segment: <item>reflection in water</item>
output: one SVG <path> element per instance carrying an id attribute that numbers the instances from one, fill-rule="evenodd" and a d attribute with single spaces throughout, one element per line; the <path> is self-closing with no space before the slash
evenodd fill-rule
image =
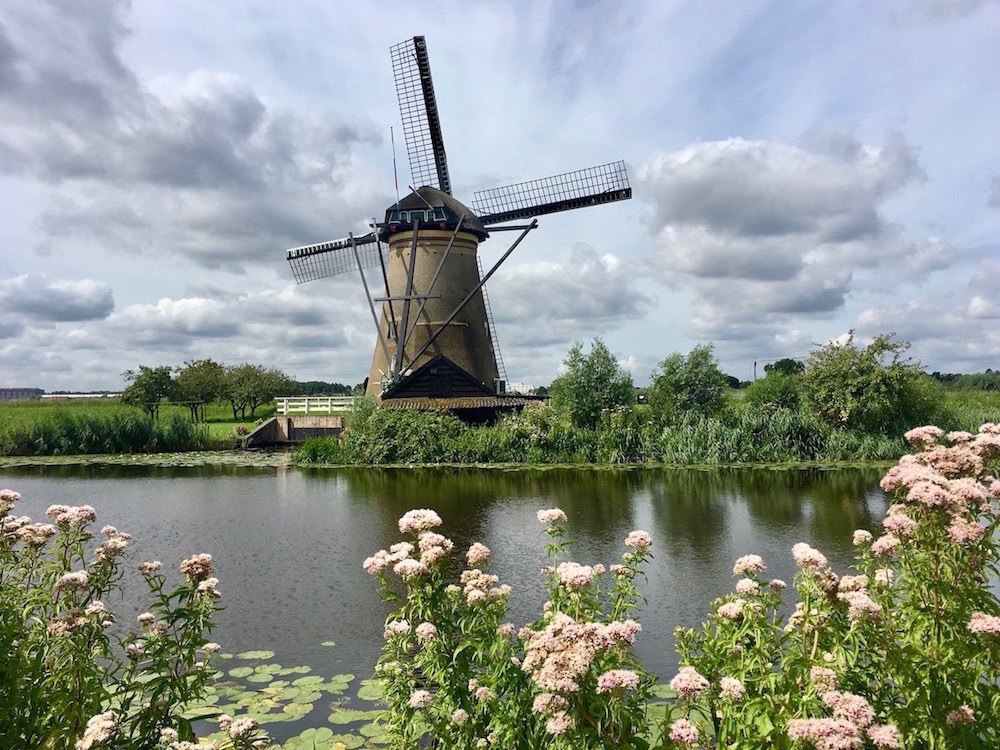
<path id="1" fill-rule="evenodd" d="M 225 607 L 215 636 L 228 650 L 271 649 L 284 664 L 311 664 L 320 675 L 347 672 L 368 676 L 380 649 L 382 625 L 387 610 L 360 564 L 364 557 L 399 540 L 396 519 L 413 506 L 438 510 L 459 553 L 478 540 L 493 549 L 492 569 L 515 589 L 512 618 L 518 624 L 535 618 L 545 598 L 540 572 L 545 539 L 534 513 L 541 507 L 562 507 L 569 515 L 574 558 L 586 564 L 614 562 L 624 550 L 621 542 L 632 529 L 643 528 L 654 536 L 653 556 L 644 590 L 649 602 L 641 614 L 644 629 L 637 646 L 639 657 L 667 679 L 676 667 L 671 632 L 676 625 L 693 626 L 702 620 L 711 600 L 732 589 L 732 560 L 751 551 L 765 557 L 771 575 L 790 581 L 795 572 L 789 549 L 798 540 L 816 545 L 839 571 L 851 562 L 851 531 L 877 527 L 886 505 L 877 487 L 879 470 L 585 470 L 562 468 L 523 470 L 478 470 L 465 468 L 308 470 L 214 466 L 191 467 L 53 466 L 1 471 L 0 483 L 23 493 L 21 512 L 38 517 L 53 502 L 87 502 L 98 508 L 100 523 L 110 522 L 136 536 L 131 560 L 160 559 L 173 566 L 188 552 L 211 551 L 218 562 Z M 134 594 L 142 594 L 137 575 L 128 577 Z M 334 650 L 318 646 L 330 638 L 338 643 Z"/>

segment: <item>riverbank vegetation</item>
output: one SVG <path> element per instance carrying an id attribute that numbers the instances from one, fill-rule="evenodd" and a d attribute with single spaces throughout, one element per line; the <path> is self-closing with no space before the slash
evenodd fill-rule
<path id="1" fill-rule="evenodd" d="M 199 715 L 183 714 L 189 703 L 203 697 L 215 671 L 209 662 L 220 646 L 208 639 L 219 596 L 211 554 L 195 554 L 180 563 L 180 583 L 167 585 L 172 576 L 158 561 L 142 562 L 134 575 L 143 579 L 150 605 L 120 637 L 110 636 L 116 621 L 112 608 L 123 596 L 124 559 L 132 536 L 106 524 L 98 534 L 90 530 L 97 514 L 91 506 L 50 505 L 46 513 L 52 524 L 10 514 L 21 497 L 12 490 L 0 490 L 0 652 L 4 653 L 0 677 L 0 735 L 6 747 L 60 750 L 183 748 L 194 738 L 193 720 Z M 225 723 L 229 749 L 249 750 L 257 736 L 256 725 L 245 718 Z"/>
<path id="2" fill-rule="evenodd" d="M 854 532 L 856 568 L 843 574 L 832 570 L 822 552 L 801 541 L 790 550 L 799 569 L 788 593 L 786 582 L 765 577 L 766 561 L 752 553 L 734 561 L 735 592 L 714 601 L 703 626 L 676 632 L 681 665 L 664 695 L 671 700 L 661 716 L 647 710 L 658 683 L 630 653 L 643 628 L 632 616 L 639 597 L 635 582 L 657 542 L 644 530 L 628 534 L 620 561 L 612 565 L 576 563 L 567 557 L 565 513 L 557 507 L 537 512 L 548 538 L 549 564 L 542 568 L 549 597 L 536 621 L 519 629 L 506 620 L 512 589 L 489 571 L 492 551 L 476 542 L 453 563 L 453 542 L 433 530 L 443 522 L 432 509 L 413 509 L 398 520 L 404 540 L 374 554 L 363 563 L 389 601 L 401 602 L 385 623 L 385 645 L 377 669 L 388 708 L 384 719 L 394 748 L 418 747 L 423 736 L 442 750 L 478 747 L 605 749 L 774 748 L 778 750 L 994 749 L 1000 742 L 1000 601 L 990 587 L 999 551 L 994 534 L 998 524 L 1000 425 L 986 424 L 977 435 L 922 426 L 906 435 L 917 449 L 889 471 L 881 486 L 894 499 L 878 539 L 864 529 Z M 464 567 L 456 582 L 449 575 Z"/>
<path id="3" fill-rule="evenodd" d="M 1000 391 L 950 390 L 905 358 L 907 344 L 887 335 L 862 348 L 852 339 L 818 348 L 805 364 L 784 359 L 769 367 L 767 375 L 744 390 L 732 390 L 709 346 L 699 346 L 686 355 L 673 353 L 658 365 L 644 394 L 647 403 L 637 403 L 632 381 L 600 339 L 586 353 L 576 344 L 564 360 L 565 372 L 551 384 L 551 403 L 507 416 L 490 426 L 469 426 L 447 413 L 378 409 L 372 399 L 359 399 L 341 440 L 320 438 L 305 442 L 295 454 L 297 462 L 364 465 L 440 463 L 603 463 L 708 464 L 896 460 L 907 448 L 899 434 L 912 427 L 933 422 L 964 431 L 1000 417 Z"/>

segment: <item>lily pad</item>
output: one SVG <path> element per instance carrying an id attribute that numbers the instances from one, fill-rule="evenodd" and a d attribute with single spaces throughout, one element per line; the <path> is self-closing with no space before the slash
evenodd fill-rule
<path id="1" fill-rule="evenodd" d="M 331 750 L 352 750 L 361 747 L 364 743 L 364 738 L 353 735 L 342 735 L 338 734 L 330 738 L 330 743 Z"/>
<path id="2" fill-rule="evenodd" d="M 275 655 L 273 651 L 265 650 L 253 650 L 243 652 L 237 655 L 238 658 L 247 660 L 266 659 L 271 659 Z"/>
<path id="3" fill-rule="evenodd" d="M 375 710 L 363 710 L 344 708 L 337 708 L 328 716 L 328 722 L 332 724 L 339 725 L 348 724 L 377 718 L 380 712 Z"/>
<path id="4" fill-rule="evenodd" d="M 245 666 L 247 667 L 241 667 L 235 668 L 229 671 L 229 674 L 234 677 L 241 678 L 247 677 L 255 672 L 253 667 Z"/>
<path id="5" fill-rule="evenodd" d="M 320 645 L 324 647 L 332 647 L 336 645 L 334 641 L 329 641 L 329 640 L 321 643 Z"/>
<path id="6" fill-rule="evenodd" d="M 381 701 L 383 694 L 383 689 L 381 681 L 377 680 L 365 680 L 357 693 L 357 697 L 361 700 L 366 701 Z"/>
<path id="7" fill-rule="evenodd" d="M 322 677 L 314 675 L 310 675 L 296 679 L 292 683 L 293 685 L 300 686 L 317 685 L 323 683 L 324 681 Z"/>
<path id="8" fill-rule="evenodd" d="M 273 675 L 267 672 L 258 672 L 257 671 L 245 678 L 250 682 L 258 683 L 271 682 L 273 678 Z"/>

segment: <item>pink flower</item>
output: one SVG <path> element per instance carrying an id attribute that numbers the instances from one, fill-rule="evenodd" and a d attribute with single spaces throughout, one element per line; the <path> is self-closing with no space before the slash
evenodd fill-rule
<path id="1" fill-rule="evenodd" d="M 139 571 L 146 577 L 153 575 L 161 569 L 162 565 L 160 561 L 148 561 L 141 563 L 138 567 Z"/>
<path id="2" fill-rule="evenodd" d="M 862 746 L 861 730 L 853 724 L 845 720 L 828 718 L 816 718 L 812 719 L 794 719 L 789 721 L 787 730 L 790 738 L 794 740 L 806 740 L 812 743 L 817 749 L 828 750 L 861 750 Z"/>
<path id="3" fill-rule="evenodd" d="M 631 619 L 623 621 L 613 621 L 606 626 L 606 631 L 607 637 L 617 644 L 625 646 L 631 646 L 635 643 L 637 634 L 642 630 L 641 623 Z"/>
<path id="4" fill-rule="evenodd" d="M 736 678 L 728 677 L 723 677 L 720 681 L 720 695 L 724 698 L 735 701 L 742 700 L 745 696 L 745 688 L 742 682 Z"/>
<path id="5" fill-rule="evenodd" d="M 772 591 L 779 592 L 785 589 L 787 586 L 786 582 L 780 579 L 772 579 L 769 584 Z"/>
<path id="6" fill-rule="evenodd" d="M 912 445 L 916 447 L 926 448 L 935 443 L 938 437 L 945 433 L 943 430 L 935 426 L 928 425 L 912 429 L 904 434 L 904 438 Z"/>
<path id="7" fill-rule="evenodd" d="M 875 583 L 881 586 L 890 586 L 892 583 L 894 578 L 894 574 L 892 570 L 888 568 L 882 568 L 875 571 L 874 578 Z"/>
<path id="8" fill-rule="evenodd" d="M 740 596 L 752 596 L 759 593 L 759 583 L 752 579 L 748 578 L 744 578 L 737 582 L 736 591 Z"/>
<path id="9" fill-rule="evenodd" d="M 407 558 L 395 564 L 393 571 L 405 581 L 409 582 L 429 573 L 429 569 L 427 565 L 420 561 Z"/>
<path id="10" fill-rule="evenodd" d="M 406 634 L 409 632 L 410 628 L 408 621 L 404 619 L 387 623 L 384 630 L 384 638 L 387 640 L 392 637 Z"/>
<path id="11" fill-rule="evenodd" d="M 565 709 L 568 704 L 567 700 L 561 696 L 551 693 L 542 693 L 533 700 L 532 712 L 542 714 L 551 714 Z"/>
<path id="12" fill-rule="evenodd" d="M 633 689 L 639 685 L 639 677 L 634 671 L 624 669 L 606 671 L 599 676 L 597 682 L 597 693 L 619 693 Z"/>
<path id="13" fill-rule="evenodd" d="M 568 519 L 565 513 L 561 509 L 555 508 L 547 509 L 539 510 L 536 515 L 538 522 L 547 524 L 566 523 Z"/>
<path id="14" fill-rule="evenodd" d="M 683 667 L 674 678 L 670 681 L 670 687 L 681 695 L 681 697 L 688 698 L 696 697 L 709 688 L 710 684 L 707 679 L 700 674 L 692 667 Z"/>
<path id="15" fill-rule="evenodd" d="M 890 556 L 896 553 L 900 545 L 900 540 L 892 534 L 885 534 L 874 541 L 871 547 L 872 552 L 878 556 Z"/>
<path id="16" fill-rule="evenodd" d="M 515 627 L 513 623 L 503 623 L 497 627 L 496 634 L 502 637 L 511 637 L 515 631 Z"/>
<path id="17" fill-rule="evenodd" d="M 825 667 L 815 666 L 810 669 L 810 678 L 816 687 L 818 692 L 823 693 L 836 689 L 838 684 L 837 674 L 831 669 Z"/>
<path id="18" fill-rule="evenodd" d="M 743 618 L 746 601 L 739 598 L 719 606 L 717 611 L 720 617 L 733 621 L 739 620 Z"/>
<path id="19" fill-rule="evenodd" d="M 56 592 L 66 589 L 79 589 L 86 588 L 89 583 L 89 573 L 84 570 L 64 574 L 58 580 L 55 585 Z"/>
<path id="20" fill-rule="evenodd" d="M 745 555 L 737 559 L 734 565 L 733 572 L 734 576 L 753 574 L 759 574 L 766 571 L 766 567 L 762 559 L 759 555 L 752 554 Z"/>
<path id="21" fill-rule="evenodd" d="M 211 554 L 201 553 L 192 556 L 183 560 L 180 566 L 180 572 L 186 576 L 192 582 L 198 582 L 210 576 L 214 571 L 213 559 Z"/>
<path id="22" fill-rule="evenodd" d="M 852 623 L 867 619 L 876 620 L 880 618 L 882 613 L 881 607 L 864 591 L 852 591 L 842 594 L 838 594 L 838 599 L 848 604 L 848 618 Z"/>
<path id="23" fill-rule="evenodd" d="M 398 521 L 399 531 L 404 534 L 411 533 L 417 533 L 442 525 L 442 519 L 435 511 L 428 509 L 413 509 L 404 514 Z"/>
<path id="24" fill-rule="evenodd" d="M 491 553 L 488 547 L 478 542 L 471 545 L 467 553 L 467 563 L 470 569 L 486 563 L 489 559 Z"/>
<path id="25" fill-rule="evenodd" d="M 389 554 L 386 550 L 380 550 L 372 556 L 365 559 L 363 563 L 363 569 L 371 575 L 377 575 L 386 569 L 392 563 Z"/>
<path id="26" fill-rule="evenodd" d="M 952 521 L 947 530 L 948 535 L 955 544 L 962 545 L 966 545 L 980 540 L 983 536 L 985 532 L 985 527 L 977 521 L 969 521 L 960 517 L 956 517 Z"/>
<path id="27" fill-rule="evenodd" d="M 553 715 L 546 723 L 546 730 L 549 734 L 556 735 L 560 735 L 566 732 L 572 725 L 572 719 L 565 711 L 560 711 Z"/>
<path id="28" fill-rule="evenodd" d="M 900 733 L 896 726 L 892 725 L 873 725 L 867 728 L 868 737 L 878 750 L 899 750 L 902 746 Z"/>
<path id="29" fill-rule="evenodd" d="M 431 622 L 423 622 L 415 628 L 415 634 L 418 640 L 425 641 L 433 640 L 437 635 L 437 629 Z"/>
<path id="30" fill-rule="evenodd" d="M 873 538 L 872 534 L 866 530 L 860 529 L 853 532 L 853 544 L 856 546 L 861 546 L 869 544 Z"/>
<path id="31" fill-rule="evenodd" d="M 410 707 L 417 709 L 425 708 L 432 703 L 432 696 L 430 692 L 426 690 L 415 690 L 411 695 L 409 701 Z"/>
<path id="32" fill-rule="evenodd" d="M 1000 636 L 1000 617 L 996 616 L 991 616 L 983 612 L 978 611 L 973 613 L 967 627 L 969 631 L 976 634 L 994 636 Z"/>
<path id="33" fill-rule="evenodd" d="M 455 725 L 460 725 L 467 721 L 469 717 L 468 713 L 463 709 L 459 708 L 454 711 L 451 715 L 451 720 Z"/>
<path id="34" fill-rule="evenodd" d="M 909 538 L 917 528 L 917 523 L 908 516 L 901 514 L 887 516 L 883 521 L 883 526 L 885 530 L 901 539 Z"/>
<path id="35" fill-rule="evenodd" d="M 491 692 L 489 688 L 485 686 L 481 686 L 475 690 L 474 694 L 477 701 L 484 702 L 490 698 Z"/>
<path id="36" fill-rule="evenodd" d="M 949 712 L 946 718 L 947 724 L 953 726 L 973 723 L 975 719 L 974 713 L 970 707 L 965 704 Z"/>
<path id="37" fill-rule="evenodd" d="M 679 719 L 671 724 L 669 735 L 670 740 L 685 745 L 694 745 L 699 739 L 700 735 L 697 727 L 686 719 Z"/>
<path id="38" fill-rule="evenodd" d="M 625 546 L 638 550 L 647 550 L 652 544 L 652 538 L 650 534 L 644 531 L 639 530 L 635 530 L 628 535 L 624 542 Z"/>
<path id="39" fill-rule="evenodd" d="M 801 542 L 794 545 L 792 549 L 792 554 L 795 561 L 798 566 L 804 568 L 823 568 L 827 567 L 827 559 L 824 555 L 807 544 Z"/>
<path id="40" fill-rule="evenodd" d="M 847 721 L 859 728 L 865 728 L 873 722 L 875 716 L 874 711 L 868 701 L 864 698 L 852 693 L 833 690 L 823 694 L 822 699 L 834 712 L 834 718 Z"/>
<path id="41" fill-rule="evenodd" d="M 574 562 L 564 562 L 559 564 L 555 571 L 561 584 L 565 585 L 572 588 L 581 588 L 587 586 L 593 578 L 594 572 L 592 566 L 584 566 Z"/>

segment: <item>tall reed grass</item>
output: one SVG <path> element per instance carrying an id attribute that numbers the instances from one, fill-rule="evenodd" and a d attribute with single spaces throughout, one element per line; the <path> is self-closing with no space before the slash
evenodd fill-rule
<path id="1" fill-rule="evenodd" d="M 25 417 L 6 419 L 0 422 L 0 456 L 19 456 L 130 453 L 146 453 L 204 449 L 208 441 L 208 432 L 203 426 L 192 424 L 186 416 L 179 414 L 169 414 L 155 424 L 137 410 L 119 405 L 115 408 L 102 405 L 95 409 L 62 408 L 40 409 L 29 418 Z"/>

